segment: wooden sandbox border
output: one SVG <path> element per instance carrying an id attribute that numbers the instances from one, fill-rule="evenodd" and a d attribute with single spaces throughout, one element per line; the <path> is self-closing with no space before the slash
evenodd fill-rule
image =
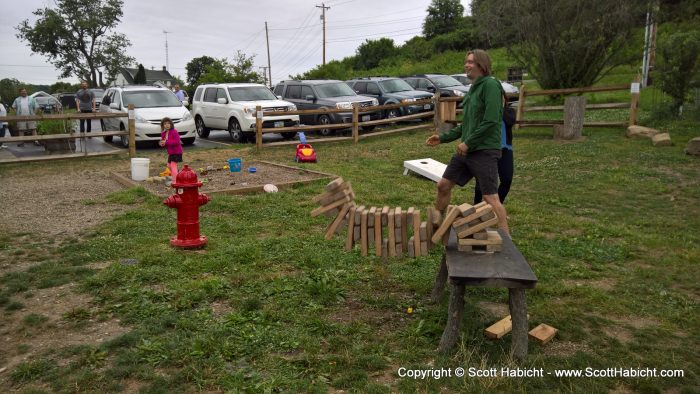
<path id="1" fill-rule="evenodd" d="M 310 183 L 325 179 L 334 179 L 339 176 L 322 172 L 303 168 L 285 165 L 264 160 L 253 160 L 257 162 L 296 171 L 304 171 L 309 173 L 321 175 L 321 177 L 308 180 L 283 182 L 278 184 L 274 184 L 279 190 L 291 187 L 295 185 L 301 185 Z M 264 192 L 263 185 L 255 185 L 241 188 L 231 189 L 217 189 L 204 192 L 209 195 L 220 194 L 240 195 L 258 193 Z M 116 172 L 111 172 L 113 179 L 122 185 L 128 188 L 134 187 L 143 186 L 143 183 L 134 181 L 128 177 Z M 144 187 L 149 193 L 157 197 L 166 197 L 170 195 L 159 195 Z"/>

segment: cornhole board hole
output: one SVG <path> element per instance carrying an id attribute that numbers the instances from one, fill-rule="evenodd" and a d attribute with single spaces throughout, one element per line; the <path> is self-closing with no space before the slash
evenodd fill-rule
<path id="1" fill-rule="evenodd" d="M 414 172 L 431 180 L 437 182 L 441 179 L 447 165 L 430 158 L 426 158 L 424 159 L 404 161 L 404 167 L 405 169 L 403 175 L 408 175 L 409 170 Z"/>

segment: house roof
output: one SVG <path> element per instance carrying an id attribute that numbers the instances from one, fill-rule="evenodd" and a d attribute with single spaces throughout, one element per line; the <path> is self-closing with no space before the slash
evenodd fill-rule
<path id="1" fill-rule="evenodd" d="M 175 80 L 170 73 L 166 70 L 153 70 L 145 69 L 146 83 L 151 84 L 158 81 L 170 81 L 175 82 Z M 129 84 L 134 84 L 134 79 L 138 71 L 138 68 L 122 68 L 121 71 L 122 74 Z"/>

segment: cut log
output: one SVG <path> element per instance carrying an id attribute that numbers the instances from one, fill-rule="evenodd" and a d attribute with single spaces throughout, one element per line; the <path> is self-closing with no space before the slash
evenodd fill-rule
<path id="1" fill-rule="evenodd" d="M 661 134 L 657 134 L 652 137 L 652 142 L 653 146 L 659 147 L 668 146 L 672 146 L 673 144 L 669 133 L 659 133 Z"/>
<path id="2" fill-rule="evenodd" d="M 689 141 L 687 146 L 685 150 L 686 154 L 692 155 L 696 155 L 696 156 L 700 155 L 700 137 L 695 137 Z"/>

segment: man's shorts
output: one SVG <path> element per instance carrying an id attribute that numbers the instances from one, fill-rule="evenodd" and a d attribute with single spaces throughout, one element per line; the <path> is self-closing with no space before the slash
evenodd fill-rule
<path id="1" fill-rule="evenodd" d="M 498 161 L 501 157 L 502 152 L 499 148 L 498 150 L 482 150 L 471 152 L 464 156 L 457 154 L 454 155 L 448 165 L 442 177 L 453 182 L 460 186 L 464 186 L 470 180 L 475 177 L 478 181 L 483 195 L 488 195 L 497 194 L 498 190 Z"/>
<path id="2" fill-rule="evenodd" d="M 182 162 L 182 154 L 170 154 L 168 157 L 168 163 L 175 162 L 177 163 Z"/>
<path id="3" fill-rule="evenodd" d="M 18 121 L 17 124 L 17 129 L 21 131 L 27 131 L 36 130 L 36 122 L 32 121 Z"/>

